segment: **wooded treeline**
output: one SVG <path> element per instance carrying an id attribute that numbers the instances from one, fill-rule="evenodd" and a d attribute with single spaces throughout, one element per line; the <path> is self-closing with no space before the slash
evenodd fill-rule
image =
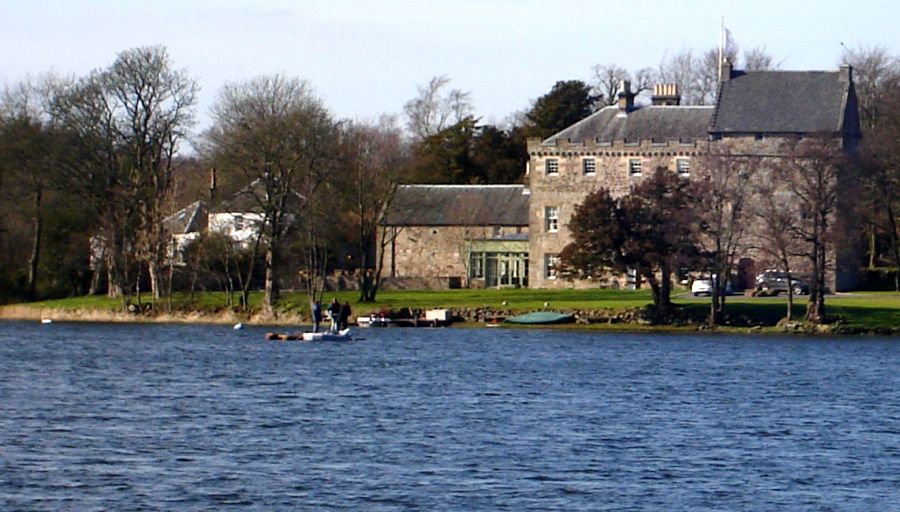
<path id="1" fill-rule="evenodd" d="M 281 287 L 304 287 L 312 299 L 322 292 L 324 276 L 343 268 L 359 281 L 360 300 L 374 300 L 381 278 L 376 246 L 377 220 L 400 183 L 490 184 L 523 182 L 528 137 L 548 137 L 616 99 L 624 79 L 645 96 L 654 83 L 678 83 L 684 104 L 708 104 L 714 101 L 717 79 L 716 50 L 698 53 L 686 50 L 665 56 L 657 67 L 630 71 L 612 63 L 593 66 L 591 79 L 562 81 L 501 124 L 489 124 L 476 117 L 469 93 L 450 87 L 450 78 L 441 75 L 423 85 L 398 116 L 385 115 L 374 123 L 336 119 L 309 83 L 299 78 L 270 75 L 223 86 L 212 110 L 212 124 L 200 134 L 194 133 L 198 88 L 189 71 L 177 67 L 163 46 L 123 50 L 112 64 L 81 77 L 44 76 L 5 86 L 0 106 L 0 302 L 99 293 L 120 297 L 126 307 L 144 299 L 162 305 L 173 290 L 212 287 L 235 293 L 235 306 L 245 306 L 250 289 L 264 288 L 267 308 L 276 303 Z M 841 59 L 854 65 L 864 133 L 864 194 L 856 205 L 866 228 L 859 241 L 869 248 L 868 266 L 900 265 L 898 242 L 898 143 L 900 116 L 897 59 L 879 47 L 845 51 Z M 240 247 L 210 232 L 190 245 L 181 265 L 174 265 L 171 240 L 163 219 L 199 199 L 212 208 L 236 197 L 253 206 L 256 238 Z M 757 70 L 778 67 L 763 48 L 728 55 L 738 67 Z"/>

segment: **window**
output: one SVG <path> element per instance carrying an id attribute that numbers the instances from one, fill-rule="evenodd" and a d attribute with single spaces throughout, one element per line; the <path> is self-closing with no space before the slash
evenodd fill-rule
<path id="1" fill-rule="evenodd" d="M 629 176 L 633 176 L 633 177 L 642 175 L 642 163 L 640 159 L 629 159 L 628 164 L 628 170 Z"/>
<path id="2" fill-rule="evenodd" d="M 482 252 L 475 252 L 470 254 L 470 278 L 484 278 L 484 268 L 485 254 Z"/>
<path id="3" fill-rule="evenodd" d="M 558 232 L 559 222 L 558 207 L 553 206 L 545 207 L 545 231 L 550 232 Z"/>
<path id="4" fill-rule="evenodd" d="M 545 162 L 545 171 L 546 175 L 557 175 L 559 171 L 559 166 L 557 158 L 548 158 Z"/>
<path id="5" fill-rule="evenodd" d="M 556 279 L 558 276 L 558 272 L 559 258 L 558 254 L 545 254 L 545 278 L 550 279 Z"/>
<path id="6" fill-rule="evenodd" d="M 596 172 L 596 163 L 594 158 L 584 158 L 582 162 L 583 164 L 583 175 L 594 175 Z"/>
<path id="7" fill-rule="evenodd" d="M 682 177 L 686 177 L 690 176 L 690 163 L 689 159 L 683 158 L 677 158 L 676 161 L 676 171 L 677 175 Z"/>

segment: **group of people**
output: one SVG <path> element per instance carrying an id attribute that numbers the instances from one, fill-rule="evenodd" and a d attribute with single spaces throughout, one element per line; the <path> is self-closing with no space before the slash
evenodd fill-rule
<path id="1" fill-rule="evenodd" d="M 349 319 L 351 312 L 351 308 L 348 302 L 340 304 L 335 297 L 326 309 L 331 320 L 330 332 L 335 333 L 347 328 Z M 313 332 L 318 332 L 323 318 L 323 313 L 320 301 L 316 300 L 312 305 L 311 309 L 313 324 Z"/>

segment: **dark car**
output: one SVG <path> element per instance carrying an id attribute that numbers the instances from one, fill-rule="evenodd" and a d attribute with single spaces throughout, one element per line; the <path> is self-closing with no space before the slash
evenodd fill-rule
<path id="1" fill-rule="evenodd" d="M 758 293 L 766 295 L 777 295 L 781 293 L 787 293 L 789 284 L 789 275 L 787 272 L 770 270 L 756 275 L 756 288 Z M 790 275 L 790 285 L 794 295 L 802 295 L 810 293 L 808 284 L 796 276 Z"/>

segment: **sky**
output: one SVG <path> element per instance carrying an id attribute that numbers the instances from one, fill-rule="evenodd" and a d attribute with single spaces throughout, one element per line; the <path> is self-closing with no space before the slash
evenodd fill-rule
<path id="1" fill-rule="evenodd" d="M 594 65 L 611 62 L 631 70 L 657 66 L 664 56 L 687 48 L 700 52 L 718 45 L 722 18 L 740 48 L 764 47 L 785 70 L 836 70 L 843 44 L 851 48 L 881 46 L 900 56 L 900 3 L 895 0 L 742 1 L 470 0 L 320 0 L 147 0 L 0 0 L 0 83 L 8 85 L 48 72 L 79 76 L 110 65 L 122 50 L 147 45 L 165 45 L 176 68 L 185 68 L 201 86 L 198 108 L 199 130 L 210 123 L 209 111 L 222 85 L 244 81 L 266 73 L 307 79 L 335 117 L 371 121 L 383 114 L 400 114 L 405 103 L 416 95 L 418 86 L 441 74 L 451 78 L 451 87 L 470 92 L 476 113 L 484 122 L 501 123 L 550 90 L 557 80 L 589 80 Z"/>

